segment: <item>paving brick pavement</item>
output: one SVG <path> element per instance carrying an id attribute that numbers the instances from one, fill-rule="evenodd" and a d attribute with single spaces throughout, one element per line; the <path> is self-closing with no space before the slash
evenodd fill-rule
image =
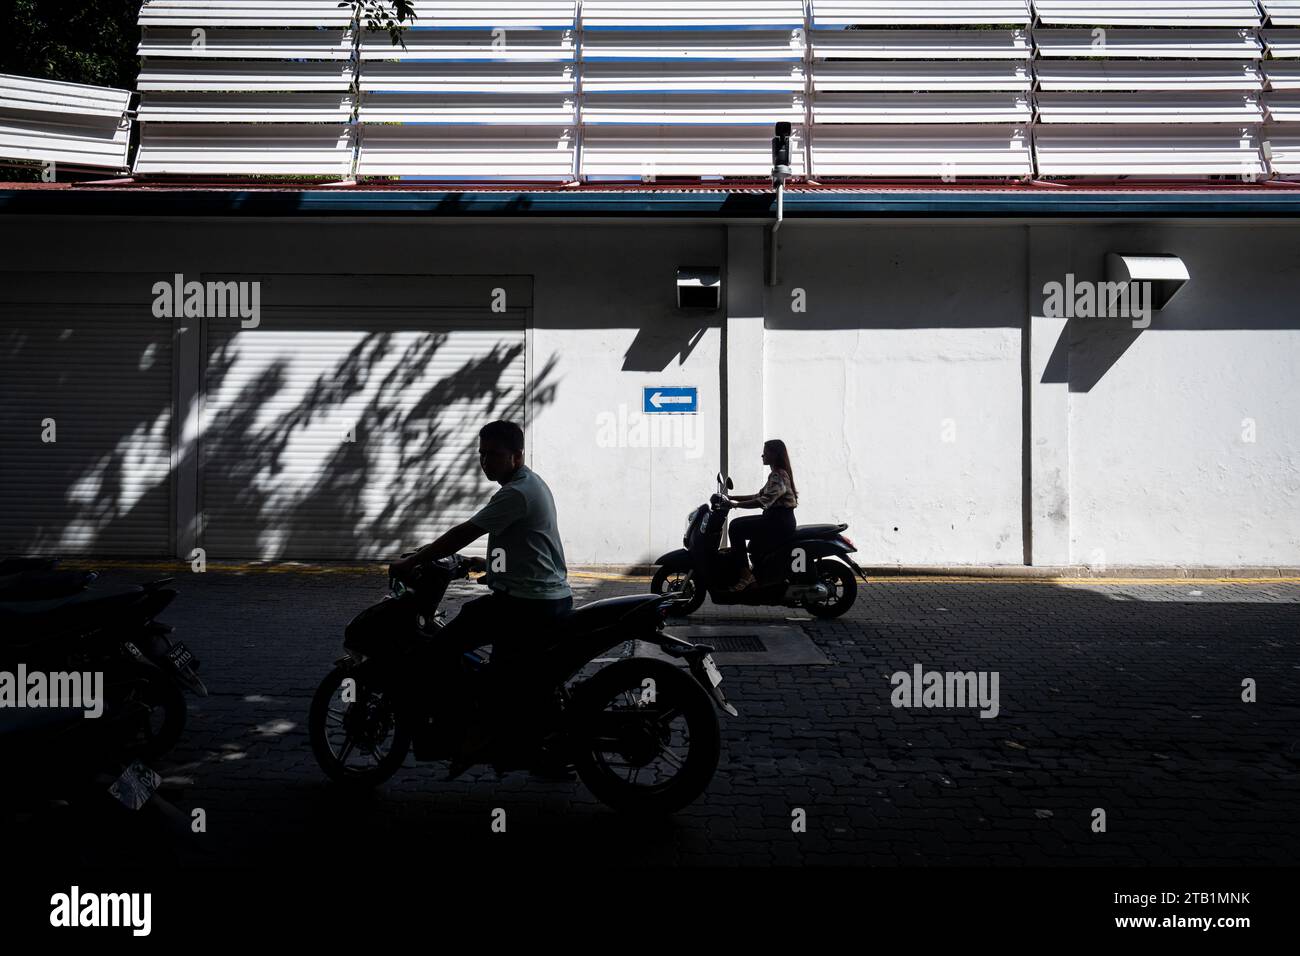
<path id="1" fill-rule="evenodd" d="M 164 617 L 201 658 L 212 697 L 194 700 L 184 741 L 158 768 L 167 778 L 165 795 L 182 810 L 205 809 L 209 828 L 181 851 L 190 863 L 270 865 L 288 859 L 311 865 L 365 856 L 419 868 L 472 859 L 582 866 L 605 864 L 1287 864 L 1300 859 L 1300 587 L 1294 584 L 1056 585 L 1032 582 L 931 583 L 872 582 L 847 617 L 823 623 L 791 609 L 703 607 L 694 623 L 797 622 L 829 658 L 829 666 L 724 666 L 725 687 L 741 716 L 723 719 L 723 759 L 713 786 L 698 802 L 670 820 L 650 824 L 625 820 L 596 802 L 579 783 L 554 783 L 477 768 L 456 782 L 444 782 L 445 766 L 412 762 L 372 795 L 351 796 L 326 783 L 310 752 L 305 725 L 309 697 L 340 651 L 342 627 L 353 614 L 383 595 L 383 578 L 363 574 L 209 573 L 178 578 L 180 596 Z M 983 720 L 976 711 L 891 707 L 889 675 L 917 663 L 927 670 L 998 671 L 1001 713 Z M 644 582 L 574 580 L 577 602 L 646 590 Z M 113 571 L 102 584 L 149 578 L 149 572 Z M 1241 701 L 1242 679 L 1257 681 L 1258 703 Z M 490 830 L 493 809 L 506 809 L 506 833 Z M 1091 831 L 1093 808 L 1106 811 L 1107 832 Z M 806 810 L 807 831 L 791 832 L 794 809 Z M 459 585 L 448 603 L 462 603 L 477 586 Z"/>

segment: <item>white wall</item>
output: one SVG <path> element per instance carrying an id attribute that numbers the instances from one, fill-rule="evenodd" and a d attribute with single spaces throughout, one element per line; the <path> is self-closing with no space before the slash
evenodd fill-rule
<path id="1" fill-rule="evenodd" d="M 1144 331 L 1120 320 L 1072 320 L 1060 334 L 1068 337 L 1068 419 L 1058 412 L 1051 428 L 1058 442 L 1068 442 L 1069 561 L 1079 565 L 1300 565 L 1300 235 L 1295 228 L 1263 225 L 1251 227 L 1036 227 L 1033 231 L 1034 280 L 1063 281 L 1066 271 L 1080 278 L 1101 278 L 1106 252 L 1178 255 L 1188 267 L 1190 281 Z"/>
<path id="2" fill-rule="evenodd" d="M 635 564 L 678 545 L 685 514 L 707 496 L 722 453 L 720 376 L 724 325 L 734 347 L 729 376 L 731 474 L 742 492 L 760 485 L 760 439 L 780 436 L 790 445 L 801 493 L 801 522 L 847 521 L 864 563 L 1021 564 L 1028 549 L 1037 563 L 1300 565 L 1300 309 L 1300 228 L 1293 226 L 848 224 L 787 222 L 781 233 L 779 284 L 756 299 L 753 287 L 703 323 L 674 309 L 675 266 L 719 264 L 734 283 L 757 283 L 762 271 L 727 257 L 756 255 L 755 226 L 702 225 L 280 221 L 8 219 L 0 220 L 1 270 L 16 272 L 86 272 L 293 272 L 532 276 L 532 369 L 535 376 L 550 362 L 553 390 L 535 405 L 530 438 L 532 463 L 556 491 L 570 563 Z M 1193 277 L 1171 307 L 1141 333 L 1042 318 L 1042 285 L 1067 273 L 1099 279 L 1106 251 L 1174 253 L 1183 256 Z M 601 447 L 599 415 L 638 410 L 642 385 L 697 385 L 702 432 L 691 447 Z M 795 289 L 804 290 L 806 312 L 790 310 Z M 1254 419 L 1256 442 L 1241 440 L 1246 418 Z"/>
<path id="3" fill-rule="evenodd" d="M 170 279 L 172 274 L 355 273 L 533 276 L 531 373 L 550 385 L 534 402 L 529 439 L 532 466 L 547 480 L 556 496 L 569 563 L 642 563 L 679 546 L 686 514 L 709 494 L 720 457 L 719 405 L 720 313 L 688 319 L 676 310 L 675 277 L 677 265 L 723 264 L 724 227 L 560 225 L 447 225 L 319 221 L 25 220 L 0 221 L 0 243 L 8 251 L 0 268 L 17 272 L 129 270 Z M 640 413 L 642 385 L 697 385 L 701 414 L 690 417 L 690 431 L 665 429 L 657 438 L 677 445 L 649 447 L 633 429 L 610 448 L 608 421 L 634 423 Z M 52 298 L 59 295 L 57 272 L 49 280 Z"/>
<path id="4" fill-rule="evenodd" d="M 782 438 L 790 449 L 801 496 L 800 522 L 846 521 L 863 560 L 869 563 L 942 564 L 979 563 L 1017 564 L 1022 562 L 1020 333 L 1025 308 L 1023 227 L 938 229 L 909 226 L 798 225 L 782 226 L 778 287 L 768 290 L 765 428 L 768 437 Z M 732 468 L 741 485 L 754 485 L 761 477 L 756 448 L 746 471 Z M 801 289 L 807 312 L 794 312 Z"/>

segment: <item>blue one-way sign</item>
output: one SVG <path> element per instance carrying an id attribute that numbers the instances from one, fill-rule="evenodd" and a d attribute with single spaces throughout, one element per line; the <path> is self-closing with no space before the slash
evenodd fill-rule
<path id="1" fill-rule="evenodd" d="M 694 413 L 698 412 L 697 387 L 644 387 L 643 392 L 643 413 Z"/>

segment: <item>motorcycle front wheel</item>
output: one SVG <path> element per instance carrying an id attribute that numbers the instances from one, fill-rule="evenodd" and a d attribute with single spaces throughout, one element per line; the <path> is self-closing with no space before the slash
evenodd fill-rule
<path id="1" fill-rule="evenodd" d="M 685 807 L 702 794 L 712 780 L 720 758 L 720 727 L 711 697 L 692 676 L 668 662 L 647 658 L 632 658 L 608 665 L 575 689 L 573 711 L 573 758 L 579 776 L 596 798 L 617 811 L 646 815 L 670 814 Z"/>
<path id="2" fill-rule="evenodd" d="M 694 569 L 670 569 L 662 567 L 656 571 L 651 583 L 652 593 L 677 597 L 676 601 L 668 607 L 668 615 L 674 617 L 685 617 L 697 610 L 702 606 L 706 593 L 705 589 L 696 578 Z"/>
<path id="3" fill-rule="evenodd" d="M 404 762 L 410 747 L 409 735 L 396 713 L 390 696 L 380 689 L 367 686 L 356 674 L 353 666 L 346 664 L 334 668 L 321 683 L 312 700 L 308 720 L 309 735 L 313 752 L 322 770 L 334 781 L 357 787 L 374 787 L 389 779 Z"/>

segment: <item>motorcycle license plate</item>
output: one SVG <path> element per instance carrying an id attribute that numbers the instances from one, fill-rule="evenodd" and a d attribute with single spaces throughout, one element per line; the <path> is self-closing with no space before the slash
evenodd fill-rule
<path id="1" fill-rule="evenodd" d="M 183 643 L 177 642 L 166 652 L 166 657 L 169 662 L 175 669 L 179 671 L 192 663 L 193 657 L 192 653 L 187 649 Z"/>
<path id="2" fill-rule="evenodd" d="M 147 803 L 162 782 L 161 776 L 137 760 L 131 764 L 109 788 L 110 794 L 130 810 L 138 810 Z"/>
<path id="3" fill-rule="evenodd" d="M 714 687 L 718 686 L 722 681 L 722 677 L 711 656 L 706 654 L 702 662 L 711 683 Z"/>

